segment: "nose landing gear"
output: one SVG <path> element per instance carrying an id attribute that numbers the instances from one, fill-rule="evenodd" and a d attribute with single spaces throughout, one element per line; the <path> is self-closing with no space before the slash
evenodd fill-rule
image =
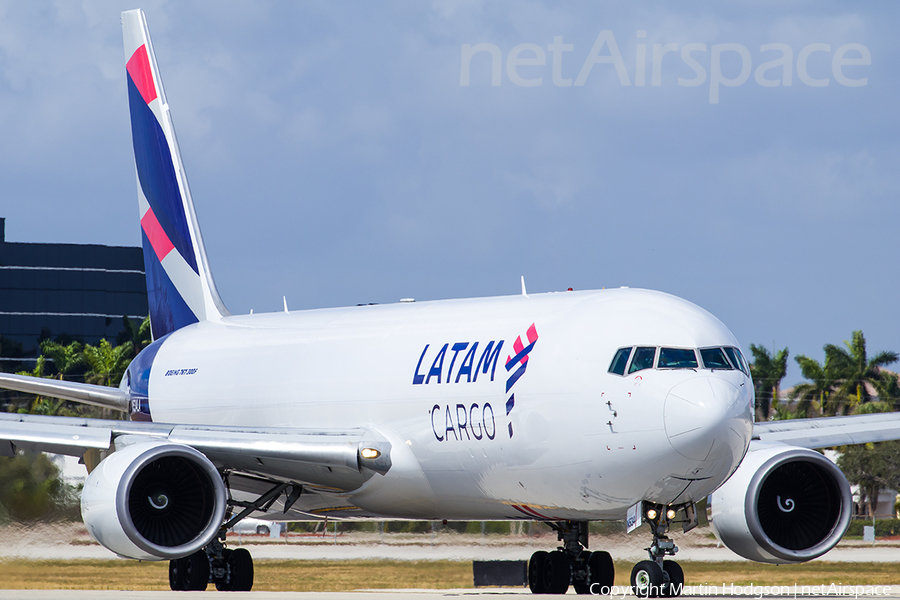
<path id="1" fill-rule="evenodd" d="M 676 512 L 674 508 L 661 505 L 645 505 L 645 517 L 651 529 L 653 540 L 648 549 L 649 559 L 636 564 L 632 571 L 630 581 L 635 595 L 642 598 L 657 597 L 676 597 L 681 595 L 684 583 L 684 574 L 679 564 L 673 560 L 664 560 L 665 556 L 674 556 L 679 548 L 666 536 L 670 523 L 674 519 Z"/>
<path id="2" fill-rule="evenodd" d="M 614 565 L 608 552 L 602 551 L 589 552 L 585 550 L 588 546 L 588 521 L 560 521 L 547 523 L 558 533 L 558 540 L 563 542 L 563 546 L 552 552 L 539 551 L 534 553 L 530 559 L 528 569 L 529 587 L 533 594 L 565 594 L 571 583 L 577 594 L 606 594 L 610 592 L 601 590 L 612 587 L 614 579 Z"/>

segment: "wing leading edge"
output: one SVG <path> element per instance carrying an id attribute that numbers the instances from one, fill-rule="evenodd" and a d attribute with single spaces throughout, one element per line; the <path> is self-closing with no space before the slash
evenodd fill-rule
<path id="1" fill-rule="evenodd" d="M 754 424 L 753 438 L 766 442 L 778 442 L 813 449 L 900 439 L 900 412 L 785 420 Z"/>
<path id="2" fill-rule="evenodd" d="M 93 405 L 124 412 L 128 412 L 130 402 L 129 395 L 122 389 L 83 383 L 40 378 L 29 376 L 0 373 L 0 388 L 63 399 L 80 403 Z"/>

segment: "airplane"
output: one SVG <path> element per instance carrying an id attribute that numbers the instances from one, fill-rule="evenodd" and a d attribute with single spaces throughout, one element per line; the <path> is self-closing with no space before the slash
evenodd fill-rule
<path id="1" fill-rule="evenodd" d="M 588 523 L 600 520 L 625 520 L 629 532 L 646 522 L 652 535 L 647 559 L 635 564 L 630 580 L 637 596 L 679 596 L 685 583 L 670 528 L 695 528 L 706 510 L 721 543 L 747 559 L 774 564 L 799 563 L 823 555 L 840 540 L 850 521 L 851 491 L 841 471 L 814 449 L 900 438 L 900 413 L 753 423 L 754 387 L 739 342 L 722 322 L 695 304 L 661 292 L 627 288 L 530 294 L 502 297 L 415 302 L 243 315 L 230 315 L 219 295 L 209 265 L 144 12 L 139 9 L 122 13 L 127 79 L 151 327 L 154 341 L 131 362 L 119 388 L 1 374 L 0 387 L 95 405 L 123 412 L 128 421 L 0 414 L 0 455 L 13 456 L 19 449 L 81 456 L 89 472 L 81 498 L 82 517 L 91 537 L 117 555 L 138 560 L 169 560 L 169 583 L 172 590 L 251 590 L 254 564 L 247 549 L 227 549 L 224 532 L 249 515 L 271 519 L 537 520 L 556 530 L 560 546 L 530 556 L 527 582 L 534 593 L 607 593 L 615 580 L 611 554 L 589 547 Z"/>

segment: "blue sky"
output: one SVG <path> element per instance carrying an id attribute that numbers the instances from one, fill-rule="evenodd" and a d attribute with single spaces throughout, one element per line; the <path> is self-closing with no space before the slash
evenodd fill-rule
<path id="1" fill-rule="evenodd" d="M 834 2 L 639 3 L 445 2 L 147 2 L 140 5 L 146 12 L 208 250 L 221 294 L 232 312 L 279 310 L 283 294 L 293 309 L 388 301 L 516 294 L 523 274 L 530 292 L 626 286 L 659 289 L 692 300 L 725 321 L 747 350 L 750 342 L 822 358 L 821 345 L 848 339 L 855 328 L 865 331 L 871 351 L 900 348 L 896 227 L 900 223 L 897 108 L 900 58 L 894 31 L 900 6 L 885 1 L 854 5 Z M 0 2 L 0 212 L 10 241 L 140 245 L 119 12 L 137 6 L 130 2 Z M 466 45 L 489 44 L 470 58 L 468 86 L 461 83 Z M 658 60 L 658 86 L 653 83 L 654 46 L 676 48 Z M 790 65 L 767 68 L 758 82 L 758 68 L 790 54 Z M 494 50 L 500 54 L 499 85 L 492 85 Z M 788 384 L 802 379 L 792 357 Z"/>

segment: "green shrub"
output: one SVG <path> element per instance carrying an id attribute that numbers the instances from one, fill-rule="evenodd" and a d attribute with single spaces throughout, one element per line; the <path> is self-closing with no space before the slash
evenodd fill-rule
<path id="1" fill-rule="evenodd" d="M 875 537 L 883 537 L 896 536 L 900 535 L 900 519 L 884 519 L 875 521 Z M 851 521 L 844 538 L 862 538 L 864 532 L 863 527 L 872 525 L 871 519 L 855 519 Z"/>
<path id="2" fill-rule="evenodd" d="M 55 519 L 78 520 L 80 516 L 78 490 L 64 483 L 60 476 L 59 468 L 44 454 L 20 451 L 15 457 L 0 457 L 0 514 L 4 520 L 26 522 Z"/>

